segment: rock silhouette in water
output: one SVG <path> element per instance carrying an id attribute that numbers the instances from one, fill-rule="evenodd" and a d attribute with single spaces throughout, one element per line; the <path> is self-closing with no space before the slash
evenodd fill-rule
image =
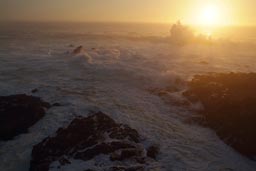
<path id="1" fill-rule="evenodd" d="M 24 94 L 20 94 L 18 95 L 4 96 L 0 96 L 0 118 L 1 116 L 0 123 L 0 140 L 7 140 L 11 139 L 18 134 L 27 132 L 27 129 L 34 124 L 45 115 L 45 109 L 50 107 L 50 104 L 41 100 L 38 97 L 28 96 Z"/>
<path id="2" fill-rule="evenodd" d="M 192 101 L 199 101 L 203 104 L 204 108 L 200 113 L 202 114 L 204 120 L 199 122 L 210 127 L 214 129 L 219 136 L 228 144 L 241 153 L 250 157 L 256 156 L 256 138 L 255 134 L 256 126 L 256 93 L 255 89 L 256 85 L 256 73 L 213 73 L 208 75 L 196 75 L 193 79 L 189 84 L 189 89 L 183 94 L 187 97 Z"/>
<path id="3" fill-rule="evenodd" d="M 30 171 L 48 171 L 50 166 L 54 161 L 59 163 L 58 169 L 66 165 L 72 164 L 72 160 L 82 160 L 85 162 L 91 160 L 100 155 L 104 155 L 111 164 L 102 162 L 105 160 L 102 160 L 100 165 L 96 164 L 91 168 L 82 168 L 85 170 L 94 170 L 95 166 L 107 171 L 116 170 L 122 170 L 126 171 L 131 170 L 143 170 L 145 166 L 156 160 L 146 156 L 146 148 L 140 142 L 140 136 L 136 130 L 122 124 L 118 124 L 108 116 L 101 112 L 98 112 L 86 118 L 80 118 L 74 119 L 66 129 L 60 128 L 56 133 L 56 137 L 49 137 L 33 147 L 32 158 L 30 165 Z M 127 160 L 131 163 L 127 165 Z"/>
<path id="4" fill-rule="evenodd" d="M 73 50 L 72 53 L 73 54 L 78 54 L 82 52 L 83 50 L 83 46 L 79 46 Z"/>
<path id="5" fill-rule="evenodd" d="M 31 91 L 33 93 L 37 93 L 38 91 L 38 89 L 36 88 Z"/>
<path id="6" fill-rule="evenodd" d="M 171 37 L 172 42 L 175 44 L 181 45 L 185 45 L 185 44 L 190 42 L 194 39 L 194 35 L 192 30 L 188 27 L 183 25 L 179 20 L 177 23 L 173 25 L 170 31 Z"/>

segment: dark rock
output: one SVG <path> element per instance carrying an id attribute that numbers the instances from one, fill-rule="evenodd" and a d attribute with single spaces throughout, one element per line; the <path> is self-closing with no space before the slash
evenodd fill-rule
<path id="1" fill-rule="evenodd" d="M 26 133 L 29 127 L 36 123 L 37 121 L 43 117 L 45 113 L 45 109 L 50 107 L 50 104 L 41 100 L 38 97 L 28 96 L 24 94 L 20 94 L 18 95 L 4 96 L 0 96 L 0 118 L 1 116 L 0 123 L 0 140 L 8 140 L 21 133 Z"/>
<path id="2" fill-rule="evenodd" d="M 59 103 L 55 103 L 51 105 L 54 107 L 58 107 L 62 105 Z"/>
<path id="3" fill-rule="evenodd" d="M 120 154 L 117 154 L 113 153 L 110 158 L 112 161 L 118 160 L 120 161 L 131 158 L 135 156 L 141 156 L 142 151 L 140 149 L 136 149 L 134 146 L 134 148 L 126 149 L 121 150 Z"/>
<path id="4" fill-rule="evenodd" d="M 256 155 L 256 138 L 255 134 L 256 124 L 256 93 L 255 89 L 256 85 L 256 73 L 225 73 L 221 74 L 213 73 L 206 75 L 196 75 L 193 79 L 189 84 L 189 89 L 183 94 L 193 102 L 196 101 L 200 101 L 205 108 L 199 113 L 203 116 L 203 119 L 200 123 L 210 127 L 214 129 L 221 139 L 222 139 L 228 144 L 241 153 L 250 157 Z"/>
<path id="5" fill-rule="evenodd" d="M 152 158 L 155 159 L 156 159 L 156 158 L 159 153 L 159 147 L 155 145 L 153 145 L 147 148 L 147 156 Z"/>
<path id="6" fill-rule="evenodd" d="M 83 46 L 79 46 L 73 50 L 72 53 L 73 54 L 78 54 L 82 52 L 83 50 Z"/>
<path id="7" fill-rule="evenodd" d="M 175 105 L 175 106 L 186 107 L 190 106 L 191 103 L 185 98 L 177 98 L 177 94 L 181 94 L 183 90 L 181 89 L 183 86 L 184 85 L 174 83 L 177 85 L 179 85 L 179 88 L 175 86 L 171 86 L 163 88 L 158 88 L 150 89 L 149 92 L 160 97 L 165 103 Z"/>
<path id="8" fill-rule="evenodd" d="M 110 168 L 110 170 L 108 171 L 143 171 L 146 169 L 142 166 L 137 166 L 125 167 L 121 166 L 118 166 Z"/>
<path id="9" fill-rule="evenodd" d="M 62 157 L 59 161 L 61 165 L 71 164 L 71 162 L 67 159 L 63 157 L 63 159 Z"/>
<path id="10" fill-rule="evenodd" d="M 128 148 L 133 146 L 124 143 L 122 144 L 119 141 L 118 143 L 122 145 L 115 146 L 116 143 L 102 143 L 94 146 L 94 147 L 87 150 L 83 152 L 76 152 L 76 154 L 74 156 L 75 159 L 78 159 L 89 160 L 96 156 L 100 154 L 108 154 L 118 150 Z M 134 146 L 133 148 L 135 148 Z"/>
<path id="11" fill-rule="evenodd" d="M 68 127 L 64 129 L 60 128 L 57 132 L 55 137 L 49 137 L 45 139 L 40 143 L 34 146 L 32 152 L 32 159 L 30 165 L 30 171 L 39 171 L 43 170 L 45 171 L 49 170 L 49 165 L 53 162 L 58 160 L 60 164 L 65 157 L 65 160 L 64 164 L 67 164 L 68 158 L 78 159 L 86 162 L 101 154 L 108 156 L 113 162 L 116 160 L 122 161 L 125 160 L 133 160 L 135 163 L 135 165 L 142 165 L 136 161 L 138 159 L 147 157 L 142 153 L 145 149 L 141 148 L 140 137 L 137 131 L 133 129 L 126 125 L 118 124 L 112 119 L 108 116 L 101 112 L 98 112 L 86 118 L 78 118 L 74 119 Z M 129 168 L 124 169 L 128 170 Z"/>
<path id="12" fill-rule="evenodd" d="M 34 93 L 38 92 L 38 89 L 34 89 L 30 92 Z"/>

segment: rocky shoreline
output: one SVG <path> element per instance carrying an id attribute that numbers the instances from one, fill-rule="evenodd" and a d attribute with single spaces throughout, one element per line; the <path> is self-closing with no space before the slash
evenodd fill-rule
<path id="1" fill-rule="evenodd" d="M 152 162 L 156 162 L 156 156 L 158 152 L 157 147 L 153 146 L 146 147 L 142 144 L 139 133 L 135 130 L 126 125 L 117 123 L 107 115 L 101 112 L 97 112 L 85 118 L 77 118 L 73 120 L 67 128 L 61 128 L 56 132 L 56 136 L 52 137 L 48 137 L 38 144 L 33 147 L 30 171 L 47 171 L 52 163 L 57 162 L 57 168 L 60 169 L 66 165 L 72 164 L 71 160 L 81 160 L 85 162 L 88 162 L 93 159 L 100 156 L 106 159 L 101 161 L 100 167 L 97 162 L 90 168 L 85 169 L 94 170 L 94 168 L 112 171 L 116 170 L 129 171 L 133 170 L 136 171 L 145 170 Z"/>
<path id="2" fill-rule="evenodd" d="M 152 163 L 157 163 L 157 156 L 159 152 L 159 147 L 155 145 L 144 145 L 142 140 L 138 132 L 127 125 L 117 123 L 107 115 L 101 112 L 95 112 L 85 118 L 78 117 L 73 120 L 67 128 L 59 128 L 54 136 L 50 136 L 34 146 L 32 152 L 32 158 L 30 164 L 30 171 L 47 171 L 53 168 L 61 169 L 67 165 L 72 165 L 72 161 L 77 160 L 81 160 L 85 162 L 90 162 L 96 158 L 100 157 L 105 158 L 99 164 L 96 159 L 93 166 L 89 164 L 83 169 L 93 171 L 96 167 L 97 170 L 116 171 L 137 171 L 150 170 Z M 60 104 L 56 105 L 58 103 L 52 105 L 42 100 L 38 97 L 21 94 L 18 95 L 0 96 L 0 113 L 1 117 L 0 124 L 0 140 L 5 141 L 9 140 L 22 133 L 27 133 L 29 128 L 45 116 L 46 110 L 53 106 L 60 106 Z"/>
<path id="3" fill-rule="evenodd" d="M 17 94 L 19 95 L 1 96 L 0 97 L 0 117 L 1 115 L 0 124 L 0 140 L 9 140 L 18 135 L 22 133 L 26 133 L 27 132 L 29 127 L 33 125 L 45 115 L 46 110 L 50 108 L 52 106 L 47 102 L 43 102 L 39 97 L 24 95 L 26 94 Z"/>
<path id="4" fill-rule="evenodd" d="M 203 116 L 201 120 L 198 120 L 200 124 L 214 129 L 219 137 L 229 145 L 242 154 L 252 158 L 256 155 L 256 138 L 255 133 L 256 125 L 255 127 L 256 119 L 256 93 L 255 89 L 256 85 L 256 73 L 212 73 L 207 75 L 196 75 L 188 84 L 189 87 L 187 91 L 183 93 L 191 102 L 201 101 L 203 108 L 199 113 Z"/>
<path id="5" fill-rule="evenodd" d="M 153 144 L 145 143 L 137 131 L 127 125 L 117 123 L 105 113 L 99 111 L 90 113 L 88 117 L 75 117 L 67 127 L 58 129 L 54 135 L 47 137 L 33 147 L 32 156 L 30 163 L 30 171 L 37 171 L 60 170 L 73 165 L 74 161 L 81 161 L 85 163 L 83 170 L 90 171 L 98 170 L 111 171 L 133 171 L 156 170 L 160 168 L 158 162 L 159 146 Z M 180 94 L 185 98 L 180 101 L 172 101 L 173 105 L 188 107 L 192 104 L 200 102 L 204 108 L 195 112 L 202 117 L 193 120 L 197 123 L 206 127 L 212 128 L 223 141 L 245 156 L 254 159 L 256 152 L 256 138 L 254 133 L 256 120 L 256 91 L 254 90 L 256 86 L 256 73 L 210 73 L 205 75 L 196 75 L 192 80 L 187 83 L 187 89 Z M 0 96 L 0 140 L 5 141 L 10 140 L 22 133 L 27 133 L 29 128 L 44 117 L 48 108 L 62 106 L 58 103 L 51 104 L 42 100 L 38 97 L 21 94 L 7 96 Z M 161 97 L 165 97 L 170 94 L 182 91 L 173 87 L 169 87 L 164 89 L 155 89 L 150 92 Z"/>
<path id="6" fill-rule="evenodd" d="M 177 87 L 174 85 L 164 88 L 156 88 L 148 91 L 151 93 L 158 96 L 167 103 L 177 107 L 186 108 L 191 114 L 190 119 L 185 121 L 189 123 L 197 123 L 204 127 L 208 127 L 214 130 L 219 137 L 226 143 L 242 154 L 252 159 L 255 159 L 256 153 L 256 138 L 255 133 L 256 125 L 255 127 L 256 119 L 256 93 L 255 89 L 256 85 L 256 73 L 210 73 L 202 75 L 195 75 L 192 80 L 187 82 L 183 89 L 180 89 L 181 86 Z M 202 108 L 194 107 L 201 103 Z"/>

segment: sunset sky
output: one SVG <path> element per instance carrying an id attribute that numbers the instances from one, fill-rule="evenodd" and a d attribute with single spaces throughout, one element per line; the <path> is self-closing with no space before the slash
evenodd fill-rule
<path id="1" fill-rule="evenodd" d="M 256 25 L 256 0 L 0 0 L 0 20 L 11 21 L 80 21 L 120 22 L 156 22 L 167 23 L 174 22 L 179 19 L 186 23 L 193 24 L 204 24 L 210 19 L 215 20 L 213 23 L 221 25 L 227 25 L 231 24 L 240 25 Z M 207 11 L 212 8 L 217 8 L 213 10 L 213 15 Z M 206 13 L 206 16 L 201 16 Z"/>

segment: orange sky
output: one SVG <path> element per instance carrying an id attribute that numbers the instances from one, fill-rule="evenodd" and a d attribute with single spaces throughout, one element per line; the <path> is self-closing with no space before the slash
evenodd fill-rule
<path id="1" fill-rule="evenodd" d="M 229 25 L 256 25 L 256 0 L 71 0 L 0 0 L 0 20 L 4 20 L 11 21 L 9 20 L 36 21 L 92 21 L 115 22 L 156 22 L 167 23 L 174 22 L 179 19 L 188 24 L 199 24 L 198 19 L 202 13 L 199 13 L 209 4 L 215 4 L 219 9 L 219 19 L 218 24 Z"/>

